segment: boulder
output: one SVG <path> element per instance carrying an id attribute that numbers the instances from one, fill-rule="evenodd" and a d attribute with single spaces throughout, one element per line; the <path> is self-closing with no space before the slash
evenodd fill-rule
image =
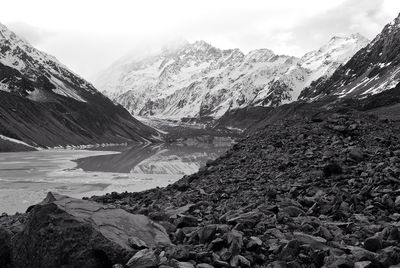
<path id="1" fill-rule="evenodd" d="M 243 235 L 239 232 L 235 230 L 232 230 L 232 231 L 228 233 L 227 238 L 229 246 L 230 244 L 229 251 L 232 255 L 236 255 L 240 253 L 243 245 Z"/>
<path id="2" fill-rule="evenodd" d="M 135 251 L 131 246 L 133 240 L 140 241 L 149 248 L 169 246 L 171 242 L 164 228 L 143 215 L 137 215 L 129 213 L 124 210 L 115 208 L 90 201 L 76 199 L 56 194 L 49 193 L 45 200 L 31 209 L 24 230 L 13 237 L 13 252 L 19 252 L 13 256 L 14 267 L 110 267 L 113 263 L 127 262 Z"/>
<path id="3" fill-rule="evenodd" d="M 176 222 L 176 223 L 177 228 L 188 227 L 193 227 L 197 226 L 199 222 L 197 218 L 189 215 L 181 215 Z"/>
<path id="4" fill-rule="evenodd" d="M 364 154 L 360 148 L 354 147 L 356 148 L 352 148 L 349 153 L 349 157 L 353 160 L 357 162 L 363 161 L 365 157 Z"/>
<path id="5" fill-rule="evenodd" d="M 126 266 L 130 268 L 146 268 L 157 267 L 158 265 L 158 258 L 153 251 L 154 250 L 148 249 L 143 249 L 135 254 L 127 263 Z"/>
<path id="6" fill-rule="evenodd" d="M 320 250 L 329 248 L 326 246 L 327 240 L 321 237 L 309 235 L 301 232 L 294 232 L 293 234 L 295 239 L 301 243 L 302 244 L 306 244 L 310 245 L 313 249 L 318 249 Z"/>
<path id="7" fill-rule="evenodd" d="M 364 241 L 364 245 L 365 249 L 369 250 L 370 251 L 375 252 L 380 249 L 382 248 L 382 242 L 380 238 L 376 236 L 373 236 L 368 238 Z"/>
<path id="8" fill-rule="evenodd" d="M 252 250 L 256 249 L 262 246 L 262 240 L 260 238 L 253 236 L 252 236 L 247 244 L 247 249 Z"/>
<path id="9" fill-rule="evenodd" d="M 295 206 L 286 206 L 288 207 L 284 207 L 283 210 L 286 213 L 291 217 L 297 217 L 301 215 L 305 215 L 305 213 L 302 209 Z"/>

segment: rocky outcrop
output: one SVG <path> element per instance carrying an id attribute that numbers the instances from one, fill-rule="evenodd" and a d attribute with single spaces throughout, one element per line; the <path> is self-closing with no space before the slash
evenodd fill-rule
<path id="1" fill-rule="evenodd" d="M 31 208 L 23 230 L 12 237 L 12 257 L 13 267 L 110 267 L 114 264 L 121 262 L 125 263 L 141 248 L 162 248 L 172 244 L 164 228 L 143 215 L 130 214 L 124 210 L 102 205 L 91 201 L 81 200 L 55 194 L 49 193 L 46 199 L 41 203 Z"/>

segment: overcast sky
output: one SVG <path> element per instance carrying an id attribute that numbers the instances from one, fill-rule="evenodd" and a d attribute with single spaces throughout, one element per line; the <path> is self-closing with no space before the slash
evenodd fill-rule
<path id="1" fill-rule="evenodd" d="M 349 34 L 357 32 L 371 39 L 382 29 L 384 25 L 396 17 L 400 11 L 400 0 L 228 0 L 104 0 L 14 0 L 1 2 L 0 21 L 40 49 L 55 56 L 74 71 L 86 78 L 91 78 L 95 74 L 109 66 L 115 60 L 128 53 L 136 54 L 157 49 L 167 42 L 184 39 L 189 41 L 204 40 L 220 48 L 239 48 L 245 52 L 258 48 L 270 48 L 277 53 L 299 56 L 324 44 L 334 35 Z"/>

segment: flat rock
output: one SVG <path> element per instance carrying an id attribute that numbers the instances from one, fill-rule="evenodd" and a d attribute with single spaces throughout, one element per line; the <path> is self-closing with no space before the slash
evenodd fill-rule
<path id="1" fill-rule="evenodd" d="M 143 215 L 137 215 L 129 213 L 124 210 L 103 205 L 95 202 L 77 199 L 61 195 L 49 193 L 44 202 L 37 205 L 32 208 L 23 231 L 13 237 L 13 252 L 19 252 L 12 257 L 15 267 L 97 267 L 110 267 L 113 263 L 127 262 L 134 252 L 131 246 L 133 236 L 137 241 L 141 241 L 151 248 L 169 246 L 171 242 L 164 228 Z"/>
<path id="2" fill-rule="evenodd" d="M 301 243 L 303 244 L 307 244 L 316 249 L 323 249 L 327 248 L 326 244 L 327 240 L 321 237 L 314 236 L 310 235 L 300 232 L 294 232 L 294 239 L 295 239 Z"/>

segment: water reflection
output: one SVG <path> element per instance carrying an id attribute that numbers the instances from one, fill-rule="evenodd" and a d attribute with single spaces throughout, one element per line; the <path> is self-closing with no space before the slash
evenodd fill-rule
<path id="1" fill-rule="evenodd" d="M 106 148 L 109 152 L 99 151 L 75 150 L 46 150 L 34 152 L 0 153 L 0 213 L 5 212 L 9 213 L 24 212 L 28 206 L 39 202 L 45 197 L 47 192 L 52 191 L 79 198 L 84 196 L 99 195 L 109 192 L 140 191 L 159 186 L 163 187 L 179 179 L 182 175 L 194 173 L 210 159 L 215 159 L 229 148 L 231 141 L 226 139 L 200 140 L 185 140 L 178 144 L 163 144 L 143 146 L 112 148 Z"/>
<path id="2" fill-rule="evenodd" d="M 230 143 L 225 142 L 208 144 L 202 143 L 188 145 L 187 143 L 183 144 L 164 144 L 125 148 L 119 154 L 101 155 L 83 158 L 76 160 L 77 164 L 77 168 L 81 168 L 85 171 L 94 171 L 139 174 L 157 174 L 180 175 L 191 174 L 199 170 L 199 168 L 205 165 L 208 160 L 216 158 L 227 150 Z"/>

